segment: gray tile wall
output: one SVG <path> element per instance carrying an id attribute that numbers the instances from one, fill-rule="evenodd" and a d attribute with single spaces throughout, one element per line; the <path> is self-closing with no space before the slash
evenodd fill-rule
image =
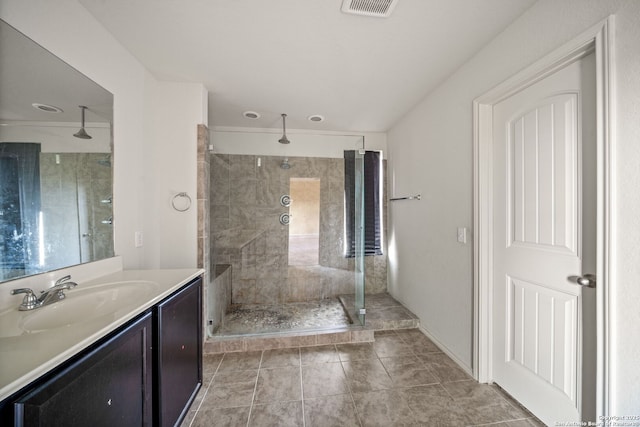
<path id="1" fill-rule="evenodd" d="M 354 292 L 353 260 L 343 257 L 343 214 L 344 165 L 342 159 L 289 157 L 290 169 L 280 169 L 281 156 L 226 155 L 211 153 L 210 158 L 211 174 L 210 197 L 211 229 L 211 265 L 228 264 L 232 266 L 232 303 L 279 303 L 315 300 Z M 289 193 L 290 177 L 320 179 L 320 266 L 288 267 L 288 227 L 280 224 L 278 215 L 289 211 L 278 202 L 281 196 Z M 386 292 L 386 255 L 366 258 L 366 293 Z M 384 226 L 386 230 L 386 188 L 385 184 Z"/>
<path id="2" fill-rule="evenodd" d="M 45 241 L 52 243 L 47 247 L 47 264 L 54 268 L 102 259 L 113 256 L 113 226 L 101 222 L 112 217 L 112 204 L 100 202 L 112 197 L 112 168 L 110 163 L 111 155 L 107 153 L 40 153 L 41 209 L 46 220 L 44 229 Z"/>
<path id="3" fill-rule="evenodd" d="M 197 222 L 198 226 L 197 243 L 197 267 L 205 270 L 203 281 L 203 309 L 205 326 L 203 330 L 211 332 L 219 325 L 225 312 L 220 306 L 225 304 L 224 294 L 220 290 L 225 286 L 215 286 L 214 281 L 216 274 L 211 269 L 210 222 L 211 218 L 210 209 L 210 157 L 208 149 L 209 145 L 209 131 L 207 125 L 199 124 L 197 128 L 197 192 L 196 196 L 197 202 Z M 208 325 L 210 319 L 214 324 Z"/>

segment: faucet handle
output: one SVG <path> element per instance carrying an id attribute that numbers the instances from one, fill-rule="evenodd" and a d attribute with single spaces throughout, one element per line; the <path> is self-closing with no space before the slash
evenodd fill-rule
<path id="1" fill-rule="evenodd" d="M 54 286 L 56 286 L 62 283 L 71 279 L 71 275 L 67 275 L 55 281 Z"/>
<path id="2" fill-rule="evenodd" d="M 21 310 L 27 310 L 35 308 L 38 304 L 38 300 L 31 288 L 17 288 L 19 289 L 14 289 L 10 291 L 11 295 L 15 295 L 24 293 L 26 294 L 20 307 Z"/>
<path id="3" fill-rule="evenodd" d="M 67 275 L 55 281 L 54 286 L 42 292 L 43 294 L 51 292 L 56 290 L 61 291 L 66 289 L 68 290 L 73 288 L 77 286 L 77 283 L 70 281 L 72 275 Z M 64 297 L 63 293 L 61 297 Z"/>

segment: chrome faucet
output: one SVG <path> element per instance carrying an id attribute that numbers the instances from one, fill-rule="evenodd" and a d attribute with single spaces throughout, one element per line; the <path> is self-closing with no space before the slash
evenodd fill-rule
<path id="1" fill-rule="evenodd" d="M 11 290 L 11 295 L 22 294 L 22 293 L 26 294 L 19 308 L 20 311 L 32 310 L 61 300 L 65 298 L 64 290 L 68 290 L 77 286 L 77 283 L 70 281 L 71 277 L 72 276 L 68 275 L 57 280 L 53 286 L 45 291 L 41 291 L 41 294 L 38 298 L 30 288 L 20 288 Z"/>

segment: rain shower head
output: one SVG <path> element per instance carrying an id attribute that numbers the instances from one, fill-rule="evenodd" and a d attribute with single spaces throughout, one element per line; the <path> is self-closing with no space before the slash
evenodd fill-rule
<path id="1" fill-rule="evenodd" d="M 79 106 L 80 109 L 81 107 L 81 128 L 77 133 L 73 134 L 73 136 L 81 139 L 92 139 L 92 136 L 91 136 L 86 132 L 85 127 L 85 110 L 88 108 L 85 106 Z"/>
<path id="2" fill-rule="evenodd" d="M 281 114 L 283 122 L 283 134 L 282 138 L 278 140 L 279 143 L 284 144 L 289 144 L 290 142 L 288 139 L 286 135 L 286 130 L 285 121 L 287 114 L 283 114 L 285 113 Z"/>

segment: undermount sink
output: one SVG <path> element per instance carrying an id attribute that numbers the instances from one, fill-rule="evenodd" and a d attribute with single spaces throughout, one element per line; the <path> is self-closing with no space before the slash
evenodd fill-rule
<path id="1" fill-rule="evenodd" d="M 136 281 L 115 282 L 95 285 L 84 288 L 80 285 L 74 289 L 65 291 L 66 297 L 58 302 L 29 311 L 18 312 L 17 310 L 5 314 L 0 321 L 0 338 L 30 334 L 35 334 L 58 328 L 89 321 L 140 305 L 148 300 L 158 288 L 157 283 L 150 281 Z M 17 317 L 14 321 L 9 320 L 8 316 Z"/>

